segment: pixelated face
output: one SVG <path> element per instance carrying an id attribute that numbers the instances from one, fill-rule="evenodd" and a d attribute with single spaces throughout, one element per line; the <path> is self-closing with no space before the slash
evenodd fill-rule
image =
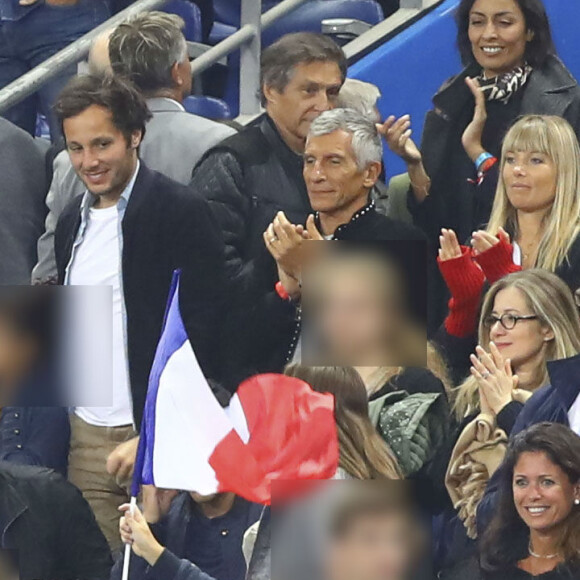
<path id="1" fill-rule="evenodd" d="M 566 473 L 543 452 L 524 452 L 520 456 L 514 468 L 513 477 L 513 494 L 515 507 L 520 517 L 530 529 L 542 532 L 555 528 L 567 518 L 574 507 L 574 500 L 580 497 L 580 487 L 578 482 L 571 482 Z"/>
<path id="2" fill-rule="evenodd" d="M 78 175 L 90 192 L 99 197 L 97 205 L 114 205 L 134 173 L 137 159 L 137 149 L 141 140 L 141 134 L 138 130 L 130 137 L 132 142 L 128 143 L 123 133 L 113 124 L 111 111 L 98 105 L 92 105 L 76 116 L 66 119 L 63 123 L 63 129 L 71 162 Z"/>
<path id="3" fill-rule="evenodd" d="M 490 78 L 510 71 L 524 63 L 526 46 L 533 36 L 527 29 L 524 14 L 515 0 L 476 0 L 471 9 L 469 17 L 468 35 L 470 40 L 474 57 Z"/>
<path id="4" fill-rule="evenodd" d="M 343 534 L 331 545 L 329 553 L 328 580 L 403 580 L 408 572 L 411 550 L 407 522 L 404 518 L 396 514 L 378 514 L 362 514 L 354 520 Z"/>
<path id="5" fill-rule="evenodd" d="M 264 86 L 264 92 L 267 102 L 266 106 L 268 113 L 278 127 L 282 135 L 288 141 L 296 141 L 304 143 L 309 131 L 311 122 L 323 112 L 335 108 L 339 91 L 342 84 L 342 78 L 339 66 L 335 62 L 327 61 L 316 61 L 311 63 L 302 63 L 295 66 L 290 80 L 286 87 L 280 92 L 272 87 Z"/>

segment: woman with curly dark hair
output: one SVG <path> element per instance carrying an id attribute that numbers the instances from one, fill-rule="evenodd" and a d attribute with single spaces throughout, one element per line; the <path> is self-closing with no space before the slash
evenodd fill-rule
<path id="1" fill-rule="evenodd" d="M 534 578 L 545 580 L 574 580 L 580 577 L 580 437 L 566 426 L 553 423 L 539 423 L 518 434 L 510 444 L 501 472 L 500 495 L 495 515 L 482 537 L 480 547 L 480 565 L 484 580 L 524 580 Z"/>

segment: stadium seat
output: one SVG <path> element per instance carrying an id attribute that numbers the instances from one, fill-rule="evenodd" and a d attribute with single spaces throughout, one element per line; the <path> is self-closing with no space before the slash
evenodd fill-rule
<path id="1" fill-rule="evenodd" d="M 262 46 L 266 47 L 285 34 L 299 31 L 321 32 L 322 20 L 336 18 L 351 18 L 359 20 L 375 25 L 383 20 L 383 12 L 381 6 L 374 0 L 310 0 L 273 24 L 262 33 Z M 237 116 L 239 108 L 239 51 L 229 55 L 228 64 L 229 73 L 224 98 L 230 107 L 233 115 Z M 238 23 L 239 25 L 239 0 L 229 0 L 230 5 L 237 4 Z M 216 3 L 216 20 L 218 20 L 218 14 L 217 5 L 228 2 L 228 0 L 221 0 Z M 263 6 L 263 12 L 275 5 L 271 2 Z M 232 20 L 234 12 L 232 8 L 226 15 Z M 220 12 L 223 18 L 224 12 Z"/>
<path id="2" fill-rule="evenodd" d="M 195 4 L 186 0 L 170 0 L 163 8 L 164 12 L 175 14 L 181 17 L 185 22 L 184 35 L 187 41 L 194 42 L 202 42 L 202 30 L 201 13 L 199 7 Z"/>
<path id="3" fill-rule="evenodd" d="M 215 120 L 232 119 L 230 108 L 228 106 L 223 100 L 206 96 L 190 96 L 185 99 L 183 104 L 185 109 L 190 113 Z"/>

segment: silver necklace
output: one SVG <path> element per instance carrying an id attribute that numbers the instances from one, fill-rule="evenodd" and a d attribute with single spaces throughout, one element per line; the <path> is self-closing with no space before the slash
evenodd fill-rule
<path id="1" fill-rule="evenodd" d="M 540 555 L 534 552 L 532 548 L 531 541 L 529 542 L 528 549 L 529 555 L 535 558 L 542 559 L 551 559 L 555 558 L 559 556 L 559 553 L 557 553 L 546 555 Z"/>

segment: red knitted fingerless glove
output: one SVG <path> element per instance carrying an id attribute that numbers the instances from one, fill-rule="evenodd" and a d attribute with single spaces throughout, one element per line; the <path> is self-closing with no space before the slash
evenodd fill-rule
<path id="1" fill-rule="evenodd" d="M 462 253 L 461 257 L 449 260 L 442 261 L 438 258 L 439 268 L 452 296 L 448 304 L 450 312 L 445 320 L 445 327 L 450 336 L 465 337 L 474 333 L 477 326 L 477 318 L 481 294 L 485 279 L 483 272 L 473 260 L 471 249 L 465 246 L 461 246 Z"/>
<path id="2" fill-rule="evenodd" d="M 500 239 L 500 241 L 491 248 L 476 256 L 475 259 L 483 271 L 488 282 L 492 284 L 507 275 L 514 272 L 520 271 L 523 268 L 513 263 L 513 245 L 508 243 L 504 240 Z"/>

